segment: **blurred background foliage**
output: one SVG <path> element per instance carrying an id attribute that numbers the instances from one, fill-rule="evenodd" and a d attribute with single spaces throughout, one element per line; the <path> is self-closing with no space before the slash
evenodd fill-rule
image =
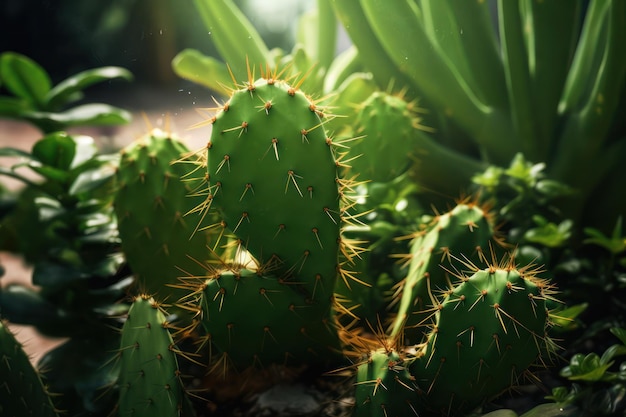
<path id="1" fill-rule="evenodd" d="M 0 25 L 3 34 L 0 38 L 0 51 L 14 51 L 30 57 L 48 70 L 55 81 L 85 69 L 106 65 L 122 66 L 132 71 L 137 82 L 154 85 L 163 84 L 174 84 L 181 81 L 171 70 L 171 59 L 183 48 L 195 48 L 208 55 L 215 55 L 212 43 L 192 2 L 175 0 L 4 0 L 0 2 Z M 253 0 L 237 0 L 237 4 L 251 20 L 269 46 L 290 50 L 294 42 L 297 17 L 315 5 L 314 0 L 283 0 L 275 1 Z"/>

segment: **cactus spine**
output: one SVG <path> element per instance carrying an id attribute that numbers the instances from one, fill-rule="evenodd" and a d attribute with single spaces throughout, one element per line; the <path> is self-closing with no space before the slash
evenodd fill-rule
<path id="1" fill-rule="evenodd" d="M 151 417 L 189 415 L 187 399 L 182 383 L 177 358 L 176 348 L 170 334 L 165 316 L 154 299 L 147 296 L 138 296 L 134 300 L 122 330 L 120 353 L 120 375 L 119 379 L 120 395 L 118 408 L 120 416 L 153 416 Z"/>
<path id="2" fill-rule="evenodd" d="M 17 340 L 6 326 L 4 322 L 0 320 L 0 415 L 9 416 L 58 417 L 57 411 L 38 373 L 32 366 L 28 357 Z"/>

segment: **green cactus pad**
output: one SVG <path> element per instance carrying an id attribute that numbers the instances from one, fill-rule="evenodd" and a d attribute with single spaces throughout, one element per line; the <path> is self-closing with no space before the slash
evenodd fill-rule
<path id="1" fill-rule="evenodd" d="M 119 231 L 122 241 L 122 248 L 136 278 L 138 290 L 152 295 L 160 301 L 175 303 L 184 293 L 169 286 L 179 283 L 177 278 L 183 276 L 202 276 L 206 273 L 200 263 L 210 256 L 207 247 L 212 247 L 217 234 L 210 229 L 194 232 L 200 220 L 200 216 L 184 216 L 205 201 L 201 191 L 207 187 L 204 170 L 192 161 L 173 163 L 190 153 L 186 146 L 173 136 L 156 129 L 123 149 L 117 176 L 119 189 L 115 198 L 115 208 L 119 221 Z"/>
<path id="2" fill-rule="evenodd" d="M 355 120 L 357 140 L 351 141 L 349 154 L 351 159 L 352 172 L 359 174 L 359 179 L 380 182 L 386 182 L 390 181 L 407 171 L 411 163 L 411 156 L 417 144 L 413 134 L 416 129 L 424 128 L 420 125 L 420 119 L 416 112 L 416 103 L 407 102 L 400 96 L 378 91 L 370 95 L 368 99 L 362 104 Z"/>
<path id="3" fill-rule="evenodd" d="M 57 411 L 38 373 L 33 367 L 28 357 L 18 342 L 2 320 L 0 320 L 0 415 L 7 416 L 57 417 Z"/>
<path id="4" fill-rule="evenodd" d="M 448 410 L 453 415 L 468 411 L 508 389 L 522 379 L 528 368 L 539 359 L 542 352 L 550 352 L 550 342 L 545 332 L 548 316 L 545 304 L 551 291 L 547 283 L 534 276 L 534 271 L 527 269 L 516 269 L 512 261 L 507 264 L 476 271 L 443 297 L 436 322 L 423 349 L 422 356 L 411 365 L 411 373 L 417 377 L 417 383 L 427 391 L 425 396 L 428 406 L 436 410 Z"/>
<path id="5" fill-rule="evenodd" d="M 406 343 L 419 344 L 425 329 L 434 322 L 433 315 L 437 307 L 439 295 L 448 290 L 452 283 L 449 274 L 451 256 L 463 257 L 472 262 L 482 262 L 482 248 L 487 248 L 489 243 L 497 240 L 492 217 L 487 210 L 471 202 L 457 204 L 450 212 L 439 215 L 426 224 L 424 230 L 417 233 L 411 244 L 409 269 L 402 290 L 402 296 L 397 317 L 392 330 L 392 337 L 396 337 L 403 330 Z"/>
<path id="6" fill-rule="evenodd" d="M 181 380 L 177 358 L 176 349 L 168 328 L 165 316 L 153 299 L 146 296 L 140 296 L 135 299 L 129 311 L 127 319 L 123 326 L 120 349 L 120 371 L 119 384 L 120 390 L 119 407 L 119 415 L 136 417 L 143 416 L 150 417 L 189 415 L 182 412 L 188 409 L 187 398 Z"/>
<path id="7" fill-rule="evenodd" d="M 219 356 L 214 354 L 216 363 L 222 360 L 224 365 L 239 371 L 255 366 L 260 368 L 275 364 L 282 365 L 295 365 L 321 363 L 340 352 L 338 337 L 331 321 L 328 306 L 314 302 L 305 295 L 294 290 L 294 286 L 275 277 L 266 277 L 257 272 L 246 269 L 218 271 L 214 277 L 205 282 L 201 298 L 202 324 L 212 343 L 223 354 Z"/>
<path id="8" fill-rule="evenodd" d="M 412 360 L 394 350 L 379 349 L 370 353 L 368 360 L 364 363 L 358 366 L 355 396 L 355 417 L 395 417 L 420 415 L 418 411 L 420 406 L 419 401 L 421 390 L 415 383 L 415 379 L 409 371 L 409 366 Z"/>
<path id="9" fill-rule="evenodd" d="M 234 92 L 229 100 L 215 116 L 211 138 L 208 147 L 208 169 L 212 206 L 218 210 L 227 226 L 257 261 L 259 265 L 270 263 L 276 276 L 297 282 L 311 295 L 328 299 L 332 293 L 337 272 L 337 257 L 339 246 L 340 205 L 339 183 L 336 164 L 329 140 L 323 127 L 323 115 L 310 98 L 284 81 L 269 79 L 259 79 Z"/>

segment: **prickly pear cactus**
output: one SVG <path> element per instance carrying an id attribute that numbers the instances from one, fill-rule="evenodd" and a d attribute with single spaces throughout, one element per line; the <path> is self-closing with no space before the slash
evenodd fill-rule
<path id="1" fill-rule="evenodd" d="M 273 275 L 295 282 L 316 301 L 331 298 L 337 271 L 338 263 L 340 211 L 339 184 L 336 164 L 329 139 L 323 127 L 323 114 L 313 101 L 302 92 L 286 82 L 270 77 L 248 82 L 246 87 L 236 90 L 214 118 L 213 129 L 208 147 L 208 169 L 211 204 L 222 216 L 228 228 L 256 260 L 259 265 L 271 264 Z"/>
<path id="2" fill-rule="evenodd" d="M 28 357 L 17 340 L 0 319 L 0 415 L 5 416 L 55 417 L 58 415 L 54 405 L 38 373 L 32 366 Z"/>
<path id="3" fill-rule="evenodd" d="M 371 352 L 366 361 L 358 366 L 356 380 L 354 417 L 394 417 L 419 415 L 421 390 L 417 385 L 409 370 L 409 366 L 413 359 L 405 357 L 405 355 L 392 349 L 381 348 Z"/>
<path id="4" fill-rule="evenodd" d="M 337 333 L 332 324 L 328 306 L 317 306 L 305 295 L 293 290 L 293 286 L 272 276 L 264 276 L 259 272 L 246 269 L 217 271 L 205 284 L 201 299 L 202 323 L 213 344 L 221 353 L 213 362 L 221 364 L 236 371 L 242 371 L 250 367 L 263 368 L 273 364 L 292 366 L 325 362 L 329 356 L 330 351 L 339 352 L 339 343 Z M 217 366 L 220 372 L 225 370 Z"/>
<path id="5" fill-rule="evenodd" d="M 545 301 L 552 297 L 552 290 L 548 283 L 536 277 L 532 268 L 515 268 L 514 259 L 480 270 L 472 265 L 465 265 L 474 269 L 473 275 L 458 277 L 463 281 L 442 297 L 435 324 L 428 336 L 420 358 L 411 364 L 410 371 L 416 377 L 416 381 L 426 392 L 424 396 L 429 408 L 438 411 L 444 410 L 452 415 L 461 415 L 510 388 L 523 378 L 531 364 L 545 362 L 546 358 L 540 360 L 541 354 L 551 352 L 552 346 L 546 332 L 548 317 Z"/>
<path id="6" fill-rule="evenodd" d="M 411 156 L 415 149 L 416 143 L 413 132 L 417 129 L 425 129 L 420 123 L 421 119 L 417 112 L 416 102 L 408 102 L 401 96 L 378 91 L 372 94 L 361 106 L 355 120 L 355 124 L 358 128 L 355 133 L 356 139 L 350 142 L 350 164 L 352 168 L 351 172 L 359 173 L 359 179 L 380 182 L 388 182 L 407 171 L 411 163 Z"/>
<path id="7" fill-rule="evenodd" d="M 177 277 L 202 276 L 205 272 L 200 263 L 208 257 L 208 247 L 212 247 L 212 230 L 195 231 L 200 221 L 200 217 L 185 215 L 205 200 L 202 193 L 207 188 L 203 168 L 195 161 L 190 159 L 178 162 L 191 152 L 178 138 L 156 129 L 123 149 L 119 168 L 117 173 L 118 191 L 115 197 L 115 205 L 123 251 L 136 277 L 136 283 L 139 290 L 152 295 L 162 302 L 176 302 L 184 293 L 171 287 L 178 283 Z"/>
<path id="8" fill-rule="evenodd" d="M 218 366 L 222 363 L 240 371 L 256 366 L 310 364 L 326 360 L 340 352 L 340 341 L 330 312 L 334 303 L 333 292 L 338 275 L 349 275 L 343 267 L 355 250 L 340 238 L 346 182 L 338 177 L 337 168 L 340 164 L 334 154 L 333 143 L 324 130 L 325 115 L 311 98 L 285 81 L 276 79 L 275 73 L 239 86 L 212 119 L 213 129 L 207 148 L 207 166 L 209 181 L 209 195 L 202 208 L 219 214 L 219 226 L 229 231 L 239 257 L 231 258 L 222 256 L 214 272 L 199 284 L 190 281 L 190 289 L 201 297 L 202 326 L 221 356 L 213 355 Z"/>
<path id="9" fill-rule="evenodd" d="M 467 200 L 458 204 L 449 212 L 434 217 L 421 231 L 417 232 L 411 243 L 411 251 L 408 256 L 409 266 L 407 276 L 400 289 L 401 297 L 397 318 L 394 323 L 391 337 L 396 337 L 403 330 L 406 344 L 420 344 L 425 327 L 432 325 L 434 314 L 437 310 L 439 296 L 449 289 L 452 284 L 449 271 L 452 267 L 450 262 L 451 256 L 464 257 L 469 261 L 482 262 L 482 248 L 487 248 L 490 242 L 495 242 L 497 237 L 492 217 L 487 209 Z"/>
<path id="10" fill-rule="evenodd" d="M 190 416 L 188 400 L 183 387 L 179 370 L 175 345 L 169 332 L 165 316 L 154 299 L 144 296 L 138 296 L 133 302 L 122 330 L 120 353 L 120 375 L 119 379 L 120 395 L 118 408 L 120 416 L 149 416 L 153 417 L 164 416 Z"/>

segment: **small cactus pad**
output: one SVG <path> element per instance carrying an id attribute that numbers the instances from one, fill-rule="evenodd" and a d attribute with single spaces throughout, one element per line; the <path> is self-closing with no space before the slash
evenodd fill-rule
<path id="1" fill-rule="evenodd" d="M 4 322 L 0 320 L 0 416 L 29 417 L 57 417 L 57 412 L 47 391 L 41 380 L 40 376 L 31 364 L 29 359 L 19 342 L 15 338 Z"/>
<path id="2" fill-rule="evenodd" d="M 533 271 L 527 268 L 516 269 L 511 260 L 508 264 L 475 271 L 471 276 L 462 276 L 462 283 L 451 290 L 442 298 L 435 324 L 422 351 L 423 355 L 411 365 L 411 373 L 416 376 L 418 384 L 426 390 L 426 398 L 429 406 L 436 410 L 448 410 L 454 415 L 472 409 L 516 384 L 523 376 L 529 367 L 539 359 L 542 353 L 550 351 L 550 339 L 545 335 L 548 316 L 545 303 L 551 291 L 546 282 L 535 277 Z"/>
<path id="3" fill-rule="evenodd" d="M 312 100 L 299 90 L 284 81 L 261 78 L 234 92 L 228 101 L 215 116 L 211 138 L 207 147 L 211 207 L 217 208 L 228 228 L 257 261 L 259 265 L 272 264 L 273 274 L 284 279 L 296 281 L 311 295 L 328 298 L 332 293 L 337 272 L 337 256 L 339 248 L 340 208 L 339 183 L 336 164 L 328 137 L 323 127 L 323 115 Z"/>
<path id="4" fill-rule="evenodd" d="M 383 417 L 418 416 L 419 399 L 421 390 L 415 383 L 415 378 L 409 373 L 409 365 L 412 359 L 407 359 L 395 350 L 389 350 L 381 348 L 370 353 L 368 360 L 358 366 L 355 396 L 355 417 Z"/>
<path id="5" fill-rule="evenodd" d="M 119 379 L 120 395 L 118 408 L 120 417 L 130 416 L 165 417 L 184 415 L 183 410 L 187 409 L 186 402 L 188 401 L 181 381 L 175 345 L 169 332 L 165 316 L 153 299 L 145 296 L 135 297 L 122 330 L 120 353 L 120 375 Z"/>
<path id="6" fill-rule="evenodd" d="M 283 365 L 296 365 L 320 363 L 339 351 L 339 343 L 337 333 L 332 324 L 328 306 L 313 302 L 305 295 L 294 290 L 294 286 L 272 277 L 268 277 L 247 269 L 217 271 L 214 276 L 206 281 L 201 296 L 202 324 L 214 346 L 224 355 L 215 362 L 223 361 L 224 365 L 233 366 L 236 371 L 242 371 L 253 366 L 261 368 L 274 364 Z"/>
<path id="7" fill-rule="evenodd" d="M 426 327 L 432 324 L 432 317 L 437 305 L 437 296 L 447 290 L 451 286 L 449 274 L 451 256 L 465 257 L 468 261 L 480 262 L 483 255 L 481 249 L 497 239 L 492 217 L 486 209 L 474 203 L 462 202 L 446 213 L 436 216 L 417 233 L 411 243 L 411 251 L 408 257 L 409 265 L 407 276 L 402 285 L 402 296 L 399 308 L 399 314 L 392 331 L 392 337 L 396 337 L 400 331 L 404 331 L 405 343 L 419 344 Z"/>
<path id="8" fill-rule="evenodd" d="M 361 105 L 355 120 L 357 140 L 351 141 L 349 155 L 351 159 L 352 172 L 360 174 L 358 179 L 379 182 L 388 182 L 407 171 L 411 163 L 411 155 L 417 144 L 413 136 L 413 132 L 421 127 L 419 123 L 420 119 L 416 112 L 416 103 L 407 102 L 400 96 L 378 91 L 370 95 L 368 99 Z"/>
<path id="9" fill-rule="evenodd" d="M 159 300 L 174 303 L 184 294 L 168 286 L 177 283 L 177 277 L 204 274 L 204 270 L 200 263 L 208 257 L 207 246 L 211 246 L 211 231 L 203 230 L 193 233 L 199 222 L 199 216 L 185 216 L 205 199 L 199 190 L 206 187 L 203 170 L 193 161 L 179 161 L 189 151 L 185 145 L 174 137 L 156 129 L 123 149 L 117 176 L 119 190 L 115 198 L 115 205 L 123 251 L 136 277 L 138 290 L 152 295 Z"/>

